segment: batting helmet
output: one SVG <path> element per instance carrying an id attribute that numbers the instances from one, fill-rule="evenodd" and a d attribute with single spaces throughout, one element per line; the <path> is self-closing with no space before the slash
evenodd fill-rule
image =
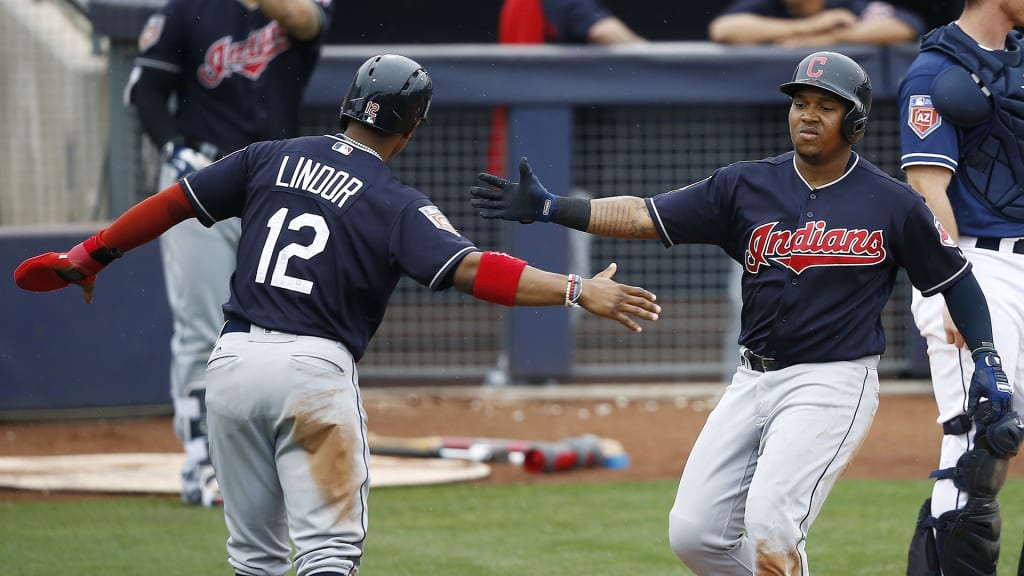
<path id="1" fill-rule="evenodd" d="M 360 66 L 341 105 L 340 122 L 342 130 L 346 127 L 348 120 L 352 119 L 391 134 L 404 134 L 420 120 L 426 121 L 432 95 L 432 81 L 428 73 L 416 62 L 406 57 L 393 54 L 373 56 Z"/>
<path id="2" fill-rule="evenodd" d="M 813 53 L 804 58 L 795 69 L 792 80 L 780 86 L 780 91 L 792 97 L 799 88 L 806 86 L 819 88 L 839 96 L 850 104 L 850 109 L 844 118 L 842 128 L 844 138 L 852 145 L 860 141 L 864 134 L 871 107 L 872 93 L 870 79 L 864 69 L 852 59 L 840 53 L 825 51 Z"/>

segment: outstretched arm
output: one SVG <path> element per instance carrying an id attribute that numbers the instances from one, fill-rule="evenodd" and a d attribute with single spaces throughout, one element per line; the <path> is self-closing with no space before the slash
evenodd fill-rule
<path id="1" fill-rule="evenodd" d="M 659 238 L 650 215 L 642 198 L 630 196 L 620 196 L 594 200 L 560 196 L 549 193 L 533 172 L 527 160 L 524 156 L 519 164 L 520 180 L 517 184 L 492 174 L 480 173 L 479 179 L 490 186 L 470 188 L 471 206 L 480 209 L 479 214 L 482 218 L 510 220 L 526 223 L 537 221 L 556 223 L 567 227 L 602 236 L 629 239 L 655 240 Z"/>
<path id="2" fill-rule="evenodd" d="M 161 192 L 146 199 L 132 207 L 110 225 L 65 253 L 47 253 L 25 260 L 15 271 L 15 283 L 25 290 L 44 292 L 60 289 L 72 284 L 82 286 L 85 303 L 91 303 L 97 273 L 108 264 L 128 251 L 154 239 L 176 224 L 195 215 L 193 209 L 180 185 L 176 183 Z"/>
<path id="3" fill-rule="evenodd" d="M 656 321 L 661 307 L 655 304 L 656 295 L 642 288 L 620 284 L 612 280 L 618 266 L 613 263 L 592 278 L 585 280 L 574 274 L 567 275 L 557 274 L 529 266 L 523 260 L 498 252 L 473 252 L 464 257 L 455 271 L 454 284 L 459 291 L 489 302 L 512 306 L 579 306 L 596 315 L 615 320 L 635 332 L 643 331 L 636 319 Z"/>

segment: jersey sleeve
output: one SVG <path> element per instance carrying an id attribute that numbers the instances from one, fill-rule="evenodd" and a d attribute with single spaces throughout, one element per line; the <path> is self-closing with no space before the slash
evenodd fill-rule
<path id="1" fill-rule="evenodd" d="M 248 165 L 253 155 L 257 153 L 258 144 L 254 144 L 233 153 L 182 179 L 181 184 L 201 223 L 208 227 L 221 220 L 242 215 L 247 187 Z"/>
<path id="2" fill-rule="evenodd" d="M 931 296 L 941 292 L 953 284 L 969 272 L 971 267 L 954 240 L 927 206 L 922 198 L 915 195 L 903 225 L 899 229 L 901 233 L 893 247 L 896 258 L 905 269 L 911 282 L 925 296 Z"/>
<path id="3" fill-rule="evenodd" d="M 952 171 L 956 171 L 959 155 L 956 129 L 951 123 L 944 121 L 933 104 L 931 87 L 935 74 L 926 69 L 918 72 L 912 68 L 900 86 L 899 97 L 902 157 L 901 155 L 901 168 L 917 165 L 928 165 L 945 167 Z"/>
<path id="4" fill-rule="evenodd" d="M 731 195 L 730 184 L 732 180 L 723 168 L 710 177 L 683 188 L 667 192 L 645 199 L 648 210 L 659 236 L 666 247 L 684 243 L 705 243 L 722 245 L 727 235 L 725 223 L 728 215 Z"/>
<path id="5" fill-rule="evenodd" d="M 148 19 L 138 37 L 138 54 L 135 60 L 135 66 L 150 67 L 176 73 L 181 72 L 182 59 L 186 51 L 185 40 L 188 8 L 181 0 L 171 0 Z"/>
<path id="6" fill-rule="evenodd" d="M 457 231 L 439 208 L 424 197 L 408 204 L 403 211 L 392 233 L 389 252 L 392 259 L 404 273 L 423 285 L 435 290 L 444 290 L 452 285 L 454 271 L 465 255 L 477 250 L 476 246 Z"/>

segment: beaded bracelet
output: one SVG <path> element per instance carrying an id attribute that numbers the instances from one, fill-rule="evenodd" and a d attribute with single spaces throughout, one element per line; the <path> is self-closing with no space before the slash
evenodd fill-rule
<path id="1" fill-rule="evenodd" d="M 576 274 L 569 274 L 566 290 L 565 302 L 565 306 L 570 307 L 580 307 L 578 301 L 582 293 L 583 286 L 581 277 Z"/>

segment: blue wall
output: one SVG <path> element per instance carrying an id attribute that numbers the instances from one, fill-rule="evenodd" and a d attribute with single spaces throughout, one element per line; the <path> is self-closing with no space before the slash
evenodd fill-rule
<path id="1" fill-rule="evenodd" d="M 171 322 L 160 264 L 157 242 L 136 249 L 102 273 L 97 283 L 93 305 L 85 305 L 80 288 L 74 287 L 50 293 L 31 293 L 18 289 L 13 283 L 13 270 L 26 258 L 48 251 L 65 251 L 95 231 L 97 227 L 57 230 L 0 229 L 0 270 L 4 271 L 8 281 L 0 282 L 0 300 L 4 317 L 0 327 L 0 413 L 13 411 L 169 404 L 169 343 Z"/>

